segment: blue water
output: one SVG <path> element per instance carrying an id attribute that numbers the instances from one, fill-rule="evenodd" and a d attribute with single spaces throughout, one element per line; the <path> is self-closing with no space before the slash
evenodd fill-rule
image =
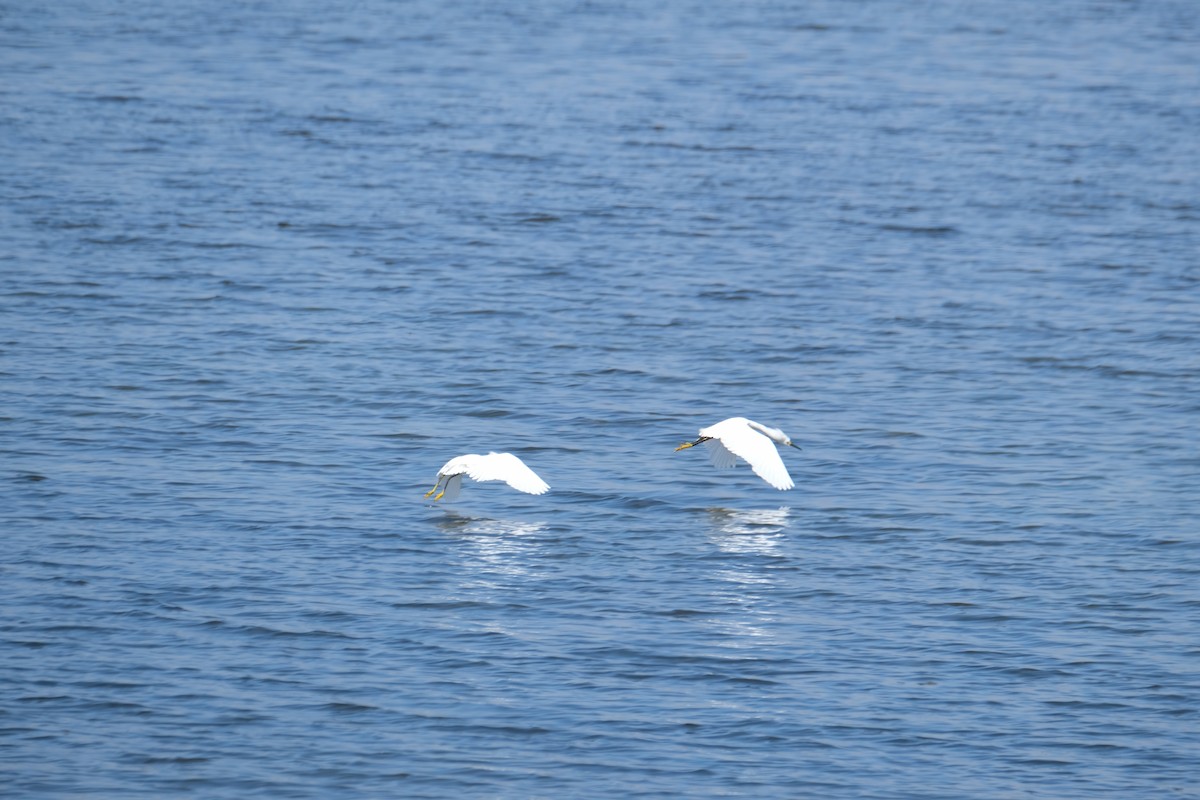
<path id="1" fill-rule="evenodd" d="M 1191 0 L 912 4 L 907 2 L 652 3 L 104 3 L 0 6 L 0 794 L 16 798 L 237 797 L 290 798 L 493 797 L 1200 798 L 1200 261 L 1200 12 Z M 744 468 L 715 471 L 699 450 L 672 452 L 704 426 L 737 414 L 785 429 L 804 450 L 783 453 L 797 489 L 778 493 Z M 492 450 L 516 452 L 553 487 L 541 498 L 475 483 L 450 507 L 422 498 L 450 456 Z"/>

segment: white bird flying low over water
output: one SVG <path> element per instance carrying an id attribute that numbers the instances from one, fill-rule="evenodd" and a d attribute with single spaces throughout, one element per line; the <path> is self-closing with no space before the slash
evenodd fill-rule
<path id="1" fill-rule="evenodd" d="M 434 496 L 433 500 L 453 500 L 459 495 L 463 474 L 478 482 L 493 481 L 503 481 L 513 488 L 526 493 L 537 495 L 545 493 L 550 487 L 516 456 L 510 453 L 491 452 L 485 455 L 473 454 L 462 455 L 448 461 L 438 472 L 436 486 L 424 496 L 434 495 L 441 486 L 442 491 Z"/>
<path id="2" fill-rule="evenodd" d="M 688 448 L 703 443 L 708 447 L 711 461 L 717 468 L 732 468 L 739 458 L 747 462 L 755 473 L 769 484 L 779 490 L 793 489 L 794 484 L 775 445 L 780 444 L 801 449 L 781 430 L 763 425 L 743 417 L 733 417 L 699 430 L 698 440 L 681 444 L 676 451 Z"/>

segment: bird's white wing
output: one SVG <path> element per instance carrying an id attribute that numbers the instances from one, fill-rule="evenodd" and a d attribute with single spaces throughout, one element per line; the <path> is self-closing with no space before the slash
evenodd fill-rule
<path id="1" fill-rule="evenodd" d="M 737 462 L 737 456 L 724 446 L 719 439 L 713 438 L 705 441 L 711 463 L 718 468 L 725 469 L 734 467 Z"/>
<path id="2" fill-rule="evenodd" d="M 550 487 L 515 455 L 508 453 L 493 453 L 473 459 L 467 466 L 466 473 L 475 481 L 503 481 L 513 488 L 523 492 L 536 495 L 545 493 Z"/>
<path id="3" fill-rule="evenodd" d="M 449 501 L 453 501 L 458 497 L 462 484 L 462 473 L 449 477 L 444 486 L 442 499 Z"/>
<path id="4" fill-rule="evenodd" d="M 769 438 L 747 426 L 730 431 L 723 431 L 720 440 L 724 448 L 747 462 L 758 476 L 777 489 L 784 490 L 793 488 L 794 484 L 774 444 Z"/>

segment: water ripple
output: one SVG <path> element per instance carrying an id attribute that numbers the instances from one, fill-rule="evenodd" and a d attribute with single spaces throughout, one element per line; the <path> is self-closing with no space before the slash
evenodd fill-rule
<path id="1" fill-rule="evenodd" d="M 1195 529 L 1197 362 L 1195 15 L 1189 4 L 1088 1 L 904 8 L 886 2 L 719 5 L 670 0 L 651 9 L 555 2 L 521 9 L 483 4 L 171 4 L 136 12 L 75 0 L 54 11 L 20 8 L 0 18 L 6 44 L 0 263 L 0 516 L 4 524 L 0 626 L 0 773 L 11 796 L 514 797 L 1194 797 L 1200 548 Z M 777 493 L 744 467 L 722 471 L 673 447 L 735 412 L 783 426 L 805 449 L 785 456 L 797 489 Z M 422 497 L 449 456 L 495 449 L 521 454 L 554 488 L 541 498 L 482 483 L 449 507 Z"/>

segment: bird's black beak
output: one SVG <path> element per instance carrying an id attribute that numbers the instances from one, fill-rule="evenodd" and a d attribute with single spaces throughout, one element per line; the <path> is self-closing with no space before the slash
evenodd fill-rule
<path id="1" fill-rule="evenodd" d="M 798 450 L 804 449 L 800 447 L 800 446 L 790 442 L 787 444 L 792 447 Z"/>

